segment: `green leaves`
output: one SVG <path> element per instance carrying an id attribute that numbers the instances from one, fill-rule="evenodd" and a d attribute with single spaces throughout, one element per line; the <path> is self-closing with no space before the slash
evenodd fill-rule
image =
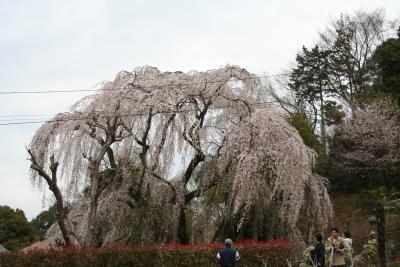
<path id="1" fill-rule="evenodd" d="M 50 227 L 55 221 L 56 217 L 56 207 L 57 206 L 53 205 L 48 210 L 44 211 L 39 214 L 33 219 L 31 223 L 40 234 L 44 235 Z"/>
<path id="2" fill-rule="evenodd" d="M 345 113 L 342 109 L 342 105 L 338 105 L 335 101 L 331 101 L 330 100 L 326 101 L 324 106 L 325 112 L 325 117 L 327 126 L 337 125 L 343 122 L 343 121 L 345 117 Z"/>
<path id="3" fill-rule="evenodd" d="M 392 96 L 397 99 L 398 103 L 400 103 L 400 39 L 389 39 L 380 44 L 375 51 L 373 56 L 371 62 L 374 68 L 376 77 L 374 83 L 374 89 L 379 92 L 383 92 Z"/>
<path id="4" fill-rule="evenodd" d="M 14 210 L 7 206 L 0 206 L 0 242 L 6 249 L 11 250 L 17 250 L 29 245 L 33 242 L 39 239 L 38 235 L 34 228 L 30 225 L 25 216 L 23 211 L 19 209 Z"/>
<path id="5" fill-rule="evenodd" d="M 332 52 L 325 50 L 321 50 L 318 45 L 317 45 L 310 50 L 303 46 L 302 53 L 298 54 L 296 58 L 296 66 L 291 72 L 289 86 L 296 92 L 296 96 L 301 100 L 312 104 L 321 100 L 321 92 L 323 95 L 328 88 L 329 81 L 328 80 L 328 55 Z"/>
<path id="6" fill-rule="evenodd" d="M 317 136 L 314 133 L 314 131 L 309 120 L 306 116 L 306 115 L 302 113 L 300 114 L 296 114 L 290 115 L 287 119 L 288 122 L 295 128 L 296 128 L 300 135 L 303 140 L 304 144 L 313 149 L 314 149 L 319 155 L 322 149 L 322 145 L 319 141 Z"/>

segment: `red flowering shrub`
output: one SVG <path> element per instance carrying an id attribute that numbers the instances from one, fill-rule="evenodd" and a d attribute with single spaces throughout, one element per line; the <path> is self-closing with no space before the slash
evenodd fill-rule
<path id="1" fill-rule="evenodd" d="M 0 255 L 0 267 L 91 267 L 111 267 L 144 266 L 148 267 L 155 266 L 173 267 L 178 266 L 186 267 L 219 266 L 216 260 L 216 255 L 219 250 L 223 248 L 223 244 L 215 243 L 210 244 L 186 245 L 175 244 L 138 246 L 117 246 L 97 249 L 91 248 L 79 248 L 73 247 L 60 250 L 36 251 L 27 253 L 17 252 Z M 234 244 L 241 254 L 240 266 L 249 266 L 247 267 L 265 266 L 266 261 L 271 266 L 287 266 L 286 260 L 291 258 L 291 244 L 286 241 L 260 242 L 250 241 L 243 241 Z"/>

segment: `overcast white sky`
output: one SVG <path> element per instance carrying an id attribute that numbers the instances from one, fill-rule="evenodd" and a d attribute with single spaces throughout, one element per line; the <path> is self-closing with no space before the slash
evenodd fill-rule
<path id="1" fill-rule="evenodd" d="M 317 37 L 317 31 L 323 29 L 330 18 L 339 16 L 341 12 L 350 13 L 360 9 L 369 10 L 377 8 L 384 8 L 388 19 L 392 20 L 400 17 L 400 0 L 318 0 L 240 1 L 228 0 L 168 1 L 72 0 L 66 1 L 0 0 L 0 91 L 65 90 L 90 89 L 101 81 L 113 79 L 116 73 L 122 70 L 132 70 L 135 66 L 146 65 L 156 66 L 163 71 L 207 70 L 230 64 L 239 65 L 255 73 L 279 73 L 291 62 L 302 45 L 312 45 Z M 41 193 L 32 190 L 29 179 L 29 166 L 25 149 L 39 124 L 0 127 L 0 204 L 23 209 L 30 220 L 43 209 Z M 86 94 L 80 93 L 69 94 L 21 95 L 0 95 L 0 115 L 51 115 L 62 111 Z M 0 123 L 16 121 L 17 118 L 0 117 Z"/>

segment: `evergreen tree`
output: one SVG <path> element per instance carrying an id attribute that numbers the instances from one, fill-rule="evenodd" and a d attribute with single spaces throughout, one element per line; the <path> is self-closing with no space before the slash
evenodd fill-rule
<path id="1" fill-rule="evenodd" d="M 46 234 L 47 231 L 50 227 L 56 220 L 56 206 L 54 205 L 47 210 L 43 211 L 34 218 L 31 223 L 38 233 L 40 233 L 42 237 Z"/>
<path id="2" fill-rule="evenodd" d="M 325 113 L 325 98 L 329 92 L 328 67 L 328 57 L 331 51 L 327 50 L 321 50 L 317 45 L 310 50 L 303 46 L 302 53 L 298 54 L 296 58 L 296 67 L 291 71 L 289 87 L 295 91 L 297 98 L 301 101 L 310 105 L 314 111 L 314 120 L 317 121 L 319 116 L 319 121 L 321 136 L 321 142 L 324 148 L 324 153 L 326 153 L 327 143 Z"/>
<path id="3" fill-rule="evenodd" d="M 345 104 L 352 110 L 357 109 L 361 105 L 359 97 L 370 88 L 372 80 L 372 74 L 369 62 L 375 49 L 383 41 L 383 24 L 384 18 L 382 12 L 378 10 L 371 12 L 357 12 L 354 16 L 343 15 L 334 23 L 329 26 L 321 35 L 321 46 L 330 51 L 328 59 L 329 73 L 329 90 L 333 96 Z"/>
<path id="4" fill-rule="evenodd" d="M 34 242 L 38 240 L 38 235 L 34 228 L 27 220 L 22 210 L 18 209 L 15 210 L 7 206 L 0 206 L 0 243 L 9 250 L 17 250 L 27 246 Z"/>
<path id="5" fill-rule="evenodd" d="M 388 94 L 395 98 L 400 105 L 400 36 L 397 39 L 393 38 L 387 40 L 382 43 L 375 51 L 373 56 L 372 61 L 374 67 L 376 78 L 374 84 L 374 89 L 379 92 L 384 92 L 382 93 Z M 398 33 L 400 34 L 400 27 Z"/>

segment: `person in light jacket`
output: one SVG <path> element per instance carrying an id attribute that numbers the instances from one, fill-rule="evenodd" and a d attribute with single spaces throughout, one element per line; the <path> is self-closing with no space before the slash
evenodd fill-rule
<path id="1" fill-rule="evenodd" d="M 344 267 L 346 266 L 344 257 L 347 249 L 347 246 L 344 240 L 344 239 L 339 236 L 339 230 L 336 228 L 332 228 L 331 231 L 331 236 L 327 239 L 325 248 L 328 253 L 329 265 L 327 266 L 332 267 Z"/>
<path id="2" fill-rule="evenodd" d="M 352 261 L 352 254 L 353 250 L 352 245 L 353 239 L 352 241 L 351 235 L 349 231 L 345 231 L 343 235 L 344 235 L 344 238 L 343 238 L 346 244 L 347 248 L 347 252 L 345 256 L 345 259 L 346 267 L 351 267 L 353 266 Z"/>

